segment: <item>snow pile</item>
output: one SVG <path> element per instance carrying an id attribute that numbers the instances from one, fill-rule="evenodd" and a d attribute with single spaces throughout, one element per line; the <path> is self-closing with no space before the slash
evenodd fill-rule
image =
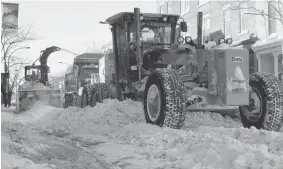
<path id="1" fill-rule="evenodd" d="M 1 115 L 2 121 L 2 125 L 3 123 L 3 122 L 12 123 L 10 122 L 16 123 L 14 122 L 23 124 L 28 123 L 33 123 L 38 121 L 42 119 L 47 113 L 51 113 L 55 111 L 53 110 L 60 110 L 60 109 L 49 106 L 39 101 L 37 101 L 32 107 L 31 109 L 20 114 L 15 114 L 10 112 L 2 111 Z"/>
<path id="2" fill-rule="evenodd" d="M 186 119 L 184 123 L 183 129 L 186 130 L 190 130 L 195 129 L 201 126 L 222 127 L 220 126 L 227 128 L 241 127 L 242 126 L 238 119 L 234 119 L 228 116 L 223 116 L 219 113 L 205 112 L 201 111 L 199 112 L 190 112 L 186 114 Z"/>
<path id="3" fill-rule="evenodd" d="M 40 124 L 41 127 L 48 130 L 48 132 L 62 132 L 64 131 L 74 133 L 83 133 L 81 132 L 90 133 L 103 133 L 108 132 L 117 127 L 122 126 L 129 123 L 140 122 L 144 122 L 144 116 L 142 107 L 142 103 L 132 101 L 128 100 L 121 102 L 117 100 L 112 100 L 106 99 L 103 104 L 99 103 L 93 108 L 89 107 L 83 109 L 75 107 L 70 107 L 62 112 L 58 113 L 54 116 L 50 116 L 49 118 L 45 118 L 44 124 Z"/>
<path id="4" fill-rule="evenodd" d="M 41 83 L 37 83 L 26 81 L 24 81 L 26 82 L 22 84 L 24 85 L 21 85 L 22 88 L 26 90 L 29 89 L 36 90 L 37 89 L 46 90 L 50 89 L 50 88 L 46 86 Z"/>
<path id="5" fill-rule="evenodd" d="M 36 164 L 32 161 L 26 158 L 22 158 L 14 155 L 9 154 L 5 152 L 2 152 L 1 163 L 1 168 L 4 169 L 53 169 L 54 167 L 53 165 L 45 164 Z"/>
<path id="6" fill-rule="evenodd" d="M 185 124 L 182 130 L 174 130 L 166 128 L 162 128 L 152 125 L 146 124 L 144 118 L 142 103 L 127 100 L 122 102 L 115 100 L 105 100 L 103 104 L 98 104 L 93 108 L 89 107 L 82 109 L 71 107 L 61 112 L 58 112 L 46 117 L 39 125 L 48 132 L 55 133 L 90 134 L 96 137 L 105 136 L 115 143 L 106 143 L 98 149 L 104 156 L 112 156 L 114 150 L 130 154 L 133 153 L 131 161 L 134 162 L 143 161 L 143 164 L 137 165 L 141 168 L 152 168 L 156 167 L 163 168 L 176 168 L 185 169 L 189 168 L 198 169 L 226 169 L 230 168 L 239 169 L 247 168 L 256 169 L 260 168 L 265 169 L 283 169 L 283 133 L 271 132 L 258 130 L 254 128 L 248 129 L 242 128 L 240 122 L 234 119 L 228 117 L 224 117 L 219 114 L 206 112 L 199 112 L 187 113 Z M 124 147 L 123 150 L 117 149 L 117 147 Z M 121 158 L 126 155 L 121 154 Z"/>
<path id="7" fill-rule="evenodd" d="M 140 124 L 130 124 L 111 134 L 113 140 L 118 138 L 125 143 L 134 145 L 139 149 L 135 152 L 140 155 L 143 155 L 154 163 L 159 165 L 160 168 L 200 168 L 223 169 L 232 168 L 239 169 L 248 168 L 281 169 L 283 166 L 283 158 L 282 145 L 283 133 L 275 133 L 268 134 L 268 132 L 259 131 L 253 128 L 251 130 L 240 128 L 242 129 L 234 129 L 216 128 L 220 131 L 225 131 L 222 133 L 214 134 L 212 129 L 208 131 L 200 129 L 196 132 L 190 131 L 174 130 L 166 128 L 159 128 L 155 126 Z M 264 138 L 260 136 L 261 132 L 266 134 L 265 141 L 269 140 L 272 144 L 272 147 L 262 141 L 257 143 L 258 139 L 253 139 L 254 138 Z M 250 139 L 250 135 L 253 135 L 252 139 Z M 238 132 L 243 134 L 239 136 Z M 226 135 L 223 133 L 230 133 Z M 211 129 L 210 127 L 206 129 Z"/>

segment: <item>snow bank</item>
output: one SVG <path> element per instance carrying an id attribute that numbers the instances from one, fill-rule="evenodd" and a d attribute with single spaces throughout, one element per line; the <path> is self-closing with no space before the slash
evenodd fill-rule
<path id="1" fill-rule="evenodd" d="M 144 118 L 142 103 L 127 100 L 122 102 L 115 100 L 105 100 L 103 104 L 97 104 L 95 108 L 88 107 L 83 109 L 72 107 L 45 118 L 40 124 L 43 130 L 52 133 L 56 132 L 67 133 L 86 133 L 97 136 L 102 135 L 112 140 L 116 146 L 108 144 L 99 148 L 99 151 L 106 156 L 113 156 L 113 150 L 120 151 L 118 144 L 129 145 L 128 149 L 123 147 L 123 151 L 134 154 L 130 161 L 142 161 L 143 163 L 139 168 L 151 168 L 155 167 L 164 168 L 175 168 L 212 169 L 226 169 L 231 168 L 240 169 L 247 168 L 256 169 L 260 168 L 265 169 L 283 169 L 283 133 L 264 131 L 258 130 L 254 128 L 248 129 L 242 128 L 239 121 L 228 117 L 224 117 L 219 114 L 206 112 L 201 112 L 187 113 L 185 124 L 182 130 L 174 130 L 146 124 Z M 113 157 L 108 159 L 112 159 L 118 160 Z"/>
<path id="2" fill-rule="evenodd" d="M 206 130 L 201 128 L 197 131 L 190 131 L 174 130 L 166 128 L 160 128 L 155 126 L 143 124 L 130 124 L 110 134 L 113 139 L 119 139 L 128 144 L 135 145 L 138 149 L 137 154 L 141 155 L 145 155 L 148 159 L 156 162 L 157 160 L 160 168 L 201 168 L 222 169 L 233 168 L 237 169 L 250 168 L 266 168 L 281 169 L 283 166 L 283 149 L 282 144 L 283 133 L 278 133 L 259 131 L 253 128 L 251 130 L 240 128 L 235 129 L 215 128 L 207 127 Z M 261 136 L 261 133 L 265 133 L 265 136 Z M 258 141 L 265 137 L 264 141 Z M 214 133 L 214 130 L 218 130 L 218 132 Z M 268 145 L 265 141 L 269 141 Z"/>
<path id="3" fill-rule="evenodd" d="M 5 152 L 2 152 L 1 155 L 1 168 L 4 169 L 51 169 L 55 168 L 51 165 L 45 164 L 36 164 L 34 163 L 30 160 L 26 158 L 22 158 L 14 155 L 9 154 Z"/>
<path id="4" fill-rule="evenodd" d="M 141 103 L 128 100 L 121 102 L 117 100 L 112 100 L 106 99 L 103 104 L 99 103 L 93 108 L 89 107 L 83 109 L 75 107 L 70 107 L 59 113 L 54 116 L 50 116 L 49 118 L 45 118 L 44 124 L 41 124 L 42 128 L 46 128 L 49 132 L 53 131 L 54 132 L 63 131 L 65 130 L 72 133 L 80 133 L 84 132 L 91 133 L 104 133 L 110 131 L 115 128 L 129 123 L 138 122 L 144 122 L 144 118 L 143 111 Z"/>
<path id="5" fill-rule="evenodd" d="M 55 110 L 61 110 L 57 108 L 56 108 L 46 105 L 43 103 L 38 101 L 33 105 L 31 109 L 27 111 L 20 114 L 16 114 L 11 112 L 5 111 L 1 111 L 2 122 L 7 122 L 9 123 L 13 121 L 14 122 L 23 124 L 28 123 L 33 123 L 40 120 L 41 119 L 49 113 L 55 112 Z"/>

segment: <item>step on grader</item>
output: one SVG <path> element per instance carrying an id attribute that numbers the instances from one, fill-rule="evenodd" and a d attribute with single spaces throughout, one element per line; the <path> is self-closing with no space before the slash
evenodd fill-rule
<path id="1" fill-rule="evenodd" d="M 161 14 L 141 13 L 139 8 L 135 8 L 133 12 L 125 12 L 119 13 L 107 19 L 105 23 L 110 25 L 112 33 L 113 53 L 114 72 L 109 72 L 113 78 L 108 83 L 108 89 L 103 92 L 112 92 L 108 95 L 121 100 L 128 96 L 135 97 L 142 96 L 146 122 L 152 124 L 177 129 L 181 128 L 185 119 L 185 113 L 197 110 L 203 110 L 218 109 L 219 111 L 224 107 L 235 110 L 239 113 L 243 126 L 248 128 L 253 126 L 259 129 L 278 131 L 282 127 L 283 121 L 283 88 L 282 84 L 276 76 L 270 73 L 260 72 L 249 74 L 249 55 L 248 50 L 239 48 L 230 47 L 232 40 L 231 38 L 225 39 L 220 38 L 214 42 L 209 42 L 203 46 L 202 41 L 202 25 L 203 13 L 199 12 L 197 16 L 198 27 L 196 44 L 191 37 L 176 37 L 178 26 L 182 32 L 187 32 L 187 26 L 186 22 L 179 22 L 180 16 L 176 15 Z M 99 90 L 95 90 L 91 93 L 95 94 Z"/>

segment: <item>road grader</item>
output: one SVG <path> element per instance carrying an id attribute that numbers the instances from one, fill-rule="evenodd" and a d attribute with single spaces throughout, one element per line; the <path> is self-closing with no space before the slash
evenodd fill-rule
<path id="1" fill-rule="evenodd" d="M 227 106 L 236 109 L 240 116 L 243 126 L 248 128 L 253 126 L 259 129 L 278 131 L 282 127 L 283 121 L 283 85 L 276 76 L 270 73 L 260 72 L 249 74 L 249 52 L 245 49 L 229 47 L 233 39 L 227 39 L 219 38 L 219 40 L 203 45 L 202 40 L 202 25 L 203 13 L 199 12 L 197 16 L 198 27 L 197 34 L 197 42 L 195 43 L 191 37 L 176 37 L 176 31 L 178 26 L 182 32 L 187 32 L 187 25 L 185 21 L 178 22 L 182 18 L 178 15 L 161 14 L 141 13 L 139 8 L 135 8 L 133 12 L 122 12 L 110 17 L 106 21 L 99 23 L 109 24 L 112 34 L 112 39 L 114 56 L 113 61 L 115 69 L 112 73 L 112 80 L 105 85 L 109 89 L 101 90 L 93 89 L 89 102 L 90 104 L 94 100 L 97 92 L 108 93 L 108 95 L 119 100 L 123 100 L 127 96 L 142 96 L 143 100 L 145 118 L 147 123 L 177 129 L 181 128 L 185 119 L 185 113 L 193 111 L 197 108 L 206 110 L 210 105 L 215 105 L 221 107 Z M 144 89 L 139 91 L 141 85 L 144 85 Z M 205 103 L 205 106 L 200 103 Z"/>

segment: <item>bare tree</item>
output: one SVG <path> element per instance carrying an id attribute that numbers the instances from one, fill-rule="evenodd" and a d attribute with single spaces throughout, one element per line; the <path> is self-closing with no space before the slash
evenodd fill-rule
<path id="1" fill-rule="evenodd" d="M 16 86 L 17 86 L 24 80 L 23 73 L 24 67 L 26 64 L 30 64 L 32 63 L 25 57 L 13 57 L 13 60 L 12 65 L 9 65 L 9 70 L 10 76 L 9 83 L 12 91 L 13 90 L 14 90 Z"/>
<path id="2" fill-rule="evenodd" d="M 236 10 L 247 9 L 252 13 L 256 15 L 262 15 L 265 20 L 268 18 L 270 18 L 279 21 L 282 25 L 283 27 L 283 0 L 261 0 L 257 1 L 251 0 L 237 0 L 233 1 L 230 1 L 231 6 L 227 8 L 231 10 Z M 256 7 L 255 4 L 256 3 L 265 3 L 267 8 L 267 10 L 261 9 Z M 226 2 L 230 2 L 228 1 L 226 1 Z"/>
<path id="3" fill-rule="evenodd" d="M 7 90 L 13 90 L 15 86 L 17 86 L 19 82 L 20 73 L 23 68 L 24 64 L 23 63 L 28 60 L 26 59 L 28 58 L 21 58 L 15 55 L 18 50 L 23 49 L 27 49 L 29 48 L 26 43 L 31 40 L 35 40 L 35 34 L 36 33 L 32 32 L 31 27 L 27 28 L 17 28 L 19 27 L 10 23 L 6 20 L 5 19 L 9 18 L 6 16 L 4 16 L 8 14 L 3 14 L 2 17 L 2 22 L 1 43 L 1 62 L 5 64 L 5 66 L 4 64 L 5 73 L 10 73 L 9 79 L 5 79 L 5 84 L 4 82 L 6 89 L 5 96 L 5 100 L 7 100 Z M 9 88 L 10 85 L 10 89 Z"/>

